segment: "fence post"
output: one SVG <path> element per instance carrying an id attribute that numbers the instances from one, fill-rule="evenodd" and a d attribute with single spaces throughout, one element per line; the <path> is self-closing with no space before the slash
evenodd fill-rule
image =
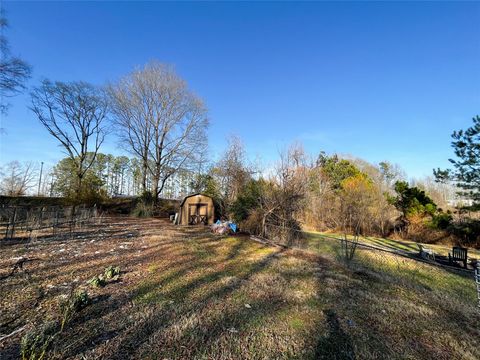
<path id="1" fill-rule="evenodd" d="M 474 274 L 477 291 L 477 295 L 478 305 L 480 308 L 480 263 L 477 262 L 475 265 Z"/>
<path id="2" fill-rule="evenodd" d="M 8 239 L 9 232 L 10 228 L 10 221 L 11 217 L 9 215 L 8 217 L 8 221 L 6 225 L 5 236 L 4 234 L 4 239 Z"/>
<path id="3" fill-rule="evenodd" d="M 74 220 L 75 214 L 75 205 L 73 205 L 71 209 L 70 224 L 70 238 L 72 238 L 72 233 Z"/>
<path id="4" fill-rule="evenodd" d="M 10 238 L 12 238 L 14 237 L 15 229 L 15 225 L 17 213 L 17 207 L 14 207 L 14 212 L 12 217 L 12 221 L 10 233 Z"/>
<path id="5" fill-rule="evenodd" d="M 54 237 L 56 234 L 56 228 L 58 224 L 58 210 L 59 209 L 55 208 L 53 224 L 52 229 L 53 227 L 52 232 Z"/>
<path id="6" fill-rule="evenodd" d="M 43 207 L 41 207 L 40 210 L 40 215 L 39 224 L 38 228 L 41 229 L 43 226 L 43 216 L 45 208 Z"/>

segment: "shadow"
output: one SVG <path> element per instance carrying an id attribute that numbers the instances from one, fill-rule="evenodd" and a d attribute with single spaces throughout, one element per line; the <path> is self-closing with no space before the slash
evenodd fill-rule
<path id="1" fill-rule="evenodd" d="M 241 267 L 242 257 L 247 257 L 251 254 L 246 244 L 248 240 L 239 238 L 231 244 L 227 254 L 222 256 L 215 262 L 198 256 L 189 242 L 194 241 L 205 250 L 219 245 L 218 239 L 211 236 L 207 230 L 195 229 L 163 228 L 159 231 L 171 232 L 172 241 L 165 237 L 148 242 L 147 246 L 133 249 L 141 255 L 134 258 L 128 256 L 128 251 L 122 252 L 118 256 L 107 254 L 99 254 L 79 257 L 79 263 L 71 256 L 64 260 L 54 259 L 35 269 L 36 278 L 55 284 L 63 282 L 68 276 L 85 277 L 102 270 L 108 264 L 120 265 L 123 274 L 130 272 L 133 267 L 144 264 L 155 264 L 156 259 L 168 260 L 168 267 L 162 267 L 161 279 L 150 281 L 145 275 L 139 279 L 148 281 L 143 287 L 137 282 L 134 289 L 128 283 L 109 283 L 107 287 L 100 289 L 92 289 L 93 293 L 100 292 L 111 294 L 96 295 L 94 302 L 80 313 L 69 324 L 60 341 L 55 347 L 55 353 L 63 358 L 88 353 L 107 343 L 116 343 L 118 347 L 108 358 L 130 358 L 144 342 L 149 341 L 151 334 L 173 325 L 181 317 L 185 317 L 192 313 L 199 313 L 245 284 L 249 278 L 266 267 L 275 257 L 275 253 L 255 261 L 249 266 Z M 143 294 L 158 292 L 164 285 L 181 279 L 170 291 L 163 291 L 162 296 L 176 299 L 176 304 L 163 306 L 156 304 L 150 304 L 145 308 L 162 310 L 133 327 L 129 327 L 129 319 L 121 317 L 119 312 L 134 306 L 140 309 L 145 307 L 141 304 L 134 305 L 135 298 Z M 216 282 L 225 277 L 233 277 L 237 280 L 222 287 L 213 286 L 213 291 L 202 293 L 179 312 L 176 305 L 202 287 Z M 199 277 L 187 282 L 182 279 L 196 269 L 209 268 L 217 265 L 218 271 L 208 271 Z M 241 308 L 239 315 L 234 311 L 225 312 L 222 317 L 241 328 L 238 317 L 248 310 Z M 159 229 L 154 227 L 142 228 L 141 236 L 158 235 Z M 123 241 L 113 236 L 96 240 L 100 242 Z M 214 338 L 222 332 L 213 326 L 208 338 Z M 258 304 L 258 308 L 268 314 L 266 308 L 272 301 L 266 301 L 265 305 Z M 73 242 L 82 243 L 84 239 L 73 240 L 64 242 L 67 246 Z M 58 291 L 50 291 L 49 295 L 59 295 Z M 122 341 L 113 340 L 120 336 Z M 183 247 L 189 251 L 182 251 Z M 127 287 L 123 290 L 118 287 Z M 163 277 L 165 271 L 169 272 Z"/>
<path id="2" fill-rule="evenodd" d="M 181 303 L 181 308 L 177 308 L 176 303 L 165 305 L 162 309 L 151 316 L 141 324 L 135 327 L 134 331 L 130 331 L 127 337 L 112 350 L 113 358 L 120 359 L 125 358 L 126 354 L 131 354 L 145 343 L 150 341 L 152 336 L 161 331 L 174 327 L 182 318 L 201 314 L 222 299 L 227 298 L 244 285 L 253 276 L 267 267 L 278 255 L 287 250 L 281 249 L 268 255 L 248 268 L 242 275 L 233 270 L 239 266 L 235 262 L 235 257 L 231 260 L 229 265 L 221 271 L 216 271 L 199 277 L 185 284 L 176 287 L 161 294 L 166 299 L 174 298 Z M 209 330 L 205 330 L 200 340 L 199 348 L 205 345 L 205 341 L 212 341 L 226 330 L 218 324 L 231 324 L 241 327 L 246 320 L 237 312 L 228 310 L 221 316 L 227 320 L 223 323 L 214 320 Z M 237 275 L 234 282 L 209 292 L 189 302 L 183 301 L 196 289 L 202 286 L 216 281 L 226 276 L 232 276 L 232 274 Z M 183 346 L 182 341 L 175 340 L 176 346 Z M 192 357 L 197 350 L 193 347 Z M 183 354 L 187 350 L 181 349 Z M 169 345 L 175 348 L 174 343 Z M 244 311 L 243 308 L 237 311 Z M 194 267 L 200 265 L 196 263 Z M 265 316 L 269 313 L 265 311 Z M 240 252 L 236 256 L 240 256 Z M 235 323 L 232 319 L 236 319 Z"/>
<path id="3" fill-rule="evenodd" d="M 385 249 L 388 249 L 408 254 L 417 253 L 419 252 L 419 248 L 414 244 L 402 242 L 403 241 L 385 239 L 369 238 L 366 244 L 371 243 Z"/>
<path id="4" fill-rule="evenodd" d="M 334 310 L 330 309 L 324 311 L 324 315 L 326 316 L 326 320 L 329 334 L 319 339 L 316 346 L 315 355 L 315 359 L 327 359 L 348 360 L 352 360 L 356 358 L 351 338 L 345 332 L 342 328 Z"/>
<path id="5" fill-rule="evenodd" d="M 100 358 L 117 359 L 140 358 L 203 359 L 252 358 L 351 359 L 362 358 L 375 352 L 375 358 L 393 358 L 398 349 L 407 349 L 409 341 L 414 341 L 415 350 L 406 350 L 409 356 L 427 354 L 428 342 L 423 343 L 421 339 L 405 340 L 405 333 L 378 320 L 385 314 L 380 310 L 393 308 L 403 286 L 393 281 L 394 277 L 374 276 L 379 270 L 347 268 L 341 263 L 313 252 L 271 247 L 252 242 L 247 238 L 240 237 L 226 241 L 210 234 L 208 229 L 171 226 L 126 219 L 117 225 L 125 230 L 119 233 L 139 232 L 136 247 L 113 254 L 91 254 L 91 247 L 88 255 L 47 264 L 35 273 L 42 281 L 61 282 L 68 277 L 84 277 L 103 270 L 106 265 L 119 265 L 122 271 L 121 282 L 112 282 L 105 288 L 88 290 L 97 301 L 82 310 L 69 325 L 54 351 L 59 358 Z M 440 305 L 444 297 L 435 297 L 423 290 L 419 294 L 450 323 L 461 322 L 469 327 L 474 321 L 447 304 Z M 294 285 L 303 280 L 315 289 L 305 288 L 305 296 L 298 295 Z M 98 239 L 98 243 L 106 242 L 107 250 L 112 244 L 121 243 L 125 239 L 113 237 Z M 415 318 L 410 322 L 424 326 L 426 322 Z M 270 291 L 275 285 L 282 291 Z M 416 304 L 411 302 L 408 309 L 415 308 Z M 393 331 L 392 337 L 385 335 L 387 331 Z M 15 349 L 10 342 L 5 348 Z M 453 330 L 449 329 L 448 336 L 453 336 Z M 0 352 L 0 359 L 3 355 L 4 347 Z M 411 300 L 404 297 L 404 303 Z M 264 345 L 260 342 L 268 338 Z"/>

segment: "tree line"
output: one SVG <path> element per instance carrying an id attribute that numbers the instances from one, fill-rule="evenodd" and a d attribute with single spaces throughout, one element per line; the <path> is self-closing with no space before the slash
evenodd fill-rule
<path id="1" fill-rule="evenodd" d="M 63 165 L 68 167 L 74 175 L 74 181 L 63 185 L 68 187 L 79 200 L 85 198 L 86 193 L 90 192 L 92 179 L 86 184 L 85 177 L 99 171 L 89 171 L 94 165 L 98 166 L 105 161 L 98 161 L 97 156 L 107 133 L 113 130 L 119 136 L 119 144 L 136 159 L 133 185 L 139 186 L 142 192 L 151 192 L 154 202 L 158 200 L 169 178 L 180 171 L 193 170 L 203 161 L 207 147 L 207 139 L 206 132 L 208 125 L 207 111 L 202 101 L 189 90 L 185 82 L 169 66 L 153 61 L 141 68 L 136 69 L 116 82 L 102 87 L 98 87 L 82 82 L 53 82 L 45 80 L 31 91 L 31 109 L 51 136 L 55 138 L 68 156 L 68 160 Z M 114 164 L 121 167 L 121 161 Z"/>
<path id="2" fill-rule="evenodd" d="M 66 198 L 70 202 L 74 201 L 78 195 L 75 191 L 76 176 L 75 167 L 70 158 L 66 157 L 50 168 L 43 168 L 32 162 L 24 162 L 14 161 L 4 164 L 0 169 L 0 194 L 15 197 L 29 195 L 56 197 Z M 140 161 L 136 157 L 98 153 L 94 162 L 83 178 L 84 188 L 79 201 L 91 204 L 101 202 L 113 197 L 131 197 L 140 196 L 144 193 L 142 189 L 143 180 Z M 185 170 L 179 170 L 166 181 L 161 197 L 168 199 L 178 199 L 194 191 L 197 178 L 197 173 Z M 151 187 L 152 178 L 147 175 L 146 182 L 147 188 Z M 87 157 L 93 156 L 90 152 Z"/>
<path id="3" fill-rule="evenodd" d="M 149 193 L 156 202 L 174 174 L 191 172 L 201 167 L 206 158 L 208 121 L 207 110 L 202 100 L 190 90 L 187 84 L 172 67 L 156 61 L 152 61 L 142 67 L 138 67 L 117 81 L 99 86 L 82 81 L 63 82 L 45 79 L 38 85 L 30 89 L 30 109 L 47 131 L 57 142 L 67 157 L 54 167 L 50 192 L 58 193 L 79 201 L 92 196 L 93 189 L 103 189 L 109 196 L 123 191 L 123 186 L 132 186 L 132 193 Z M 5 115 L 8 110 L 8 98 L 28 89 L 25 82 L 31 77 L 32 67 L 23 60 L 12 55 L 4 30 L 8 24 L 3 11 L 0 15 L 0 50 L 2 54 L 0 62 L 0 109 Z M 3 193 L 20 195 L 32 188 L 33 165 L 13 162 L 3 168 L 2 189 Z M 106 158 L 99 155 L 106 136 L 113 133 L 118 137 L 120 146 L 132 156 L 131 160 L 121 157 L 107 163 L 120 168 L 121 174 L 105 180 L 98 167 L 102 167 Z M 133 180 L 124 184 L 127 162 L 132 168 L 129 175 Z"/>
<path id="4" fill-rule="evenodd" d="M 372 164 L 359 159 L 342 157 L 322 152 L 313 157 L 306 154 L 298 144 L 281 153 L 275 166 L 267 170 L 248 164 L 245 150 L 239 138 L 232 138 L 226 150 L 217 162 L 211 164 L 207 155 L 208 143 L 207 132 L 209 121 L 206 106 L 172 67 L 153 60 L 144 66 L 136 68 L 116 81 L 99 86 L 82 81 L 67 82 L 46 80 L 30 89 L 30 109 L 47 131 L 56 141 L 66 155 L 48 174 L 50 181 L 39 182 L 38 192 L 67 197 L 73 202 L 83 202 L 123 194 L 141 195 L 155 206 L 160 198 L 170 191 L 178 196 L 184 192 L 203 192 L 214 197 L 218 216 L 234 219 L 252 232 L 264 235 L 269 225 L 292 230 L 308 227 L 321 230 L 337 229 L 356 234 L 377 234 L 383 236 L 398 232 L 405 236 L 416 232 L 425 237 L 424 229 L 443 230 L 458 227 L 446 201 L 452 197 L 452 183 L 464 199 L 473 202 L 469 210 L 477 210 L 480 197 L 480 117 L 473 118 L 473 125 L 465 130 L 455 131 L 452 135 L 455 158 L 450 160 L 453 169 L 434 169 L 434 178 L 410 184 L 399 168 L 387 162 Z M 1 111 L 8 111 L 8 98 L 26 89 L 26 82 L 31 74 L 31 68 L 26 62 L 12 55 L 6 38 L 2 34 L 0 70 Z M 0 190 L 5 194 L 22 195 L 32 188 L 35 171 L 31 164 L 12 162 L 3 168 Z M 101 152 L 105 137 L 116 134 L 119 144 L 130 156 L 112 156 Z M 478 221 L 470 215 L 462 236 L 478 235 Z M 182 189 L 171 190 L 173 179 L 180 179 Z M 7 27 L 6 19 L 0 16 L 0 27 Z"/>
<path id="5" fill-rule="evenodd" d="M 453 181 L 448 183 L 437 177 L 428 177 L 422 180 L 408 181 L 404 172 L 399 166 L 385 161 L 373 165 L 361 159 L 322 152 L 313 156 L 305 153 L 301 144 L 296 143 L 279 154 L 279 159 L 268 171 L 248 163 L 243 145 L 238 138 L 233 138 L 223 155 L 198 181 L 199 190 L 213 197 L 217 207 L 217 212 L 222 217 L 236 221 L 244 229 L 252 233 L 268 237 L 268 232 L 277 229 L 288 239 L 294 239 L 300 230 L 339 231 L 347 234 L 407 238 L 417 241 L 437 241 L 448 238 L 472 245 L 480 240 L 479 222 L 474 215 L 476 205 L 468 206 L 452 202 L 461 183 Z M 468 190 L 478 193 L 479 188 L 469 183 Z M 451 171 L 452 179 L 455 172 Z"/>

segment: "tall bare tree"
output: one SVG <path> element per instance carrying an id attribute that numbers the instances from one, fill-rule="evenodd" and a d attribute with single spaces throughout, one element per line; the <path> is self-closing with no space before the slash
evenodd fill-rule
<path id="1" fill-rule="evenodd" d="M 8 26 L 8 22 L 5 16 L 3 9 L 0 9 L 0 88 L 0 113 L 6 113 L 9 104 L 5 101 L 5 97 L 10 97 L 15 95 L 24 90 L 26 81 L 30 78 L 31 68 L 27 63 L 20 58 L 12 55 L 11 52 L 9 43 L 5 35 L 5 31 Z"/>
<path id="2" fill-rule="evenodd" d="M 139 159 L 141 163 L 141 187 L 143 192 L 147 191 L 147 180 L 149 164 L 149 149 L 152 138 L 152 121 L 153 111 L 150 101 L 146 98 L 145 93 L 148 92 L 144 83 L 144 77 L 141 71 L 137 70 L 123 78 L 114 85 L 110 85 L 108 89 L 109 96 L 111 100 L 111 108 L 114 118 L 113 118 L 120 140 L 120 145 Z"/>
<path id="3" fill-rule="evenodd" d="M 300 235 L 300 224 L 298 220 L 300 213 L 304 206 L 304 202 L 307 191 L 307 186 L 309 166 L 303 148 L 300 144 L 293 144 L 287 150 L 280 153 L 280 160 L 275 167 L 269 179 L 264 185 L 260 201 L 260 207 L 263 213 L 262 220 L 262 236 L 279 236 L 290 246 Z"/>
<path id="4" fill-rule="evenodd" d="M 13 161 L 8 163 L 1 169 L 0 192 L 5 195 L 10 196 L 21 196 L 26 194 L 28 190 L 36 184 L 34 183 L 35 177 L 35 170 L 32 163 L 25 163 L 23 164 L 17 161 Z"/>
<path id="5" fill-rule="evenodd" d="M 155 61 L 149 63 L 142 68 L 135 70 L 116 83 L 109 87 L 109 93 L 111 98 L 113 114 L 122 139 L 132 153 L 139 157 L 142 163 L 143 190 L 147 190 L 147 177 L 151 177 L 151 193 L 157 200 L 168 179 L 180 170 L 191 170 L 202 158 L 206 150 L 207 144 L 206 130 L 208 126 L 207 113 L 202 101 L 189 90 L 185 81 L 180 78 L 171 67 Z"/>
<path id="6" fill-rule="evenodd" d="M 95 161 L 99 149 L 104 140 L 105 134 L 106 117 L 108 109 L 108 103 L 102 90 L 90 84 L 83 82 L 53 82 L 46 80 L 31 92 L 32 110 L 50 134 L 59 141 L 65 152 L 73 162 L 75 167 L 77 182 L 75 190 L 78 198 L 82 189 L 82 179 Z"/>
<path id="7" fill-rule="evenodd" d="M 227 148 L 215 166 L 214 171 L 216 177 L 219 183 L 225 208 L 228 209 L 236 198 L 242 188 L 252 176 L 253 171 L 247 163 L 246 160 L 246 154 L 244 146 L 240 138 L 234 135 L 228 138 L 228 144 Z"/>

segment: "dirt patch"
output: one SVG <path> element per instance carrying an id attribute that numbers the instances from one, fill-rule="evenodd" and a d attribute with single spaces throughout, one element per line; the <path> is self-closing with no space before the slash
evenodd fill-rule
<path id="1" fill-rule="evenodd" d="M 59 336 L 52 338 L 47 350 L 47 359 L 101 358 L 107 359 L 145 358 L 178 359 L 273 359 L 358 358 L 478 358 L 479 317 L 474 305 L 468 306 L 462 303 L 452 306 L 434 292 L 413 288 L 400 288 L 385 277 L 353 272 L 341 264 L 317 255 L 270 246 L 252 241 L 247 237 L 216 237 L 205 228 L 173 226 L 163 220 L 114 217 L 77 233 L 71 238 L 47 238 L 31 242 L 14 242 L 0 243 L 0 319 L 0 334 L 7 335 L 17 330 L 22 330 L 0 342 L 0 356 L 1 360 L 19 358 L 22 336 L 62 318 L 62 305 L 73 291 L 87 291 L 90 303 L 73 314 Z M 96 287 L 86 282 L 98 275 L 105 276 L 104 283 Z M 442 328 L 441 348 L 431 347 L 437 341 L 438 328 Z M 112 271 L 111 278 L 104 275 L 107 268 Z"/>

